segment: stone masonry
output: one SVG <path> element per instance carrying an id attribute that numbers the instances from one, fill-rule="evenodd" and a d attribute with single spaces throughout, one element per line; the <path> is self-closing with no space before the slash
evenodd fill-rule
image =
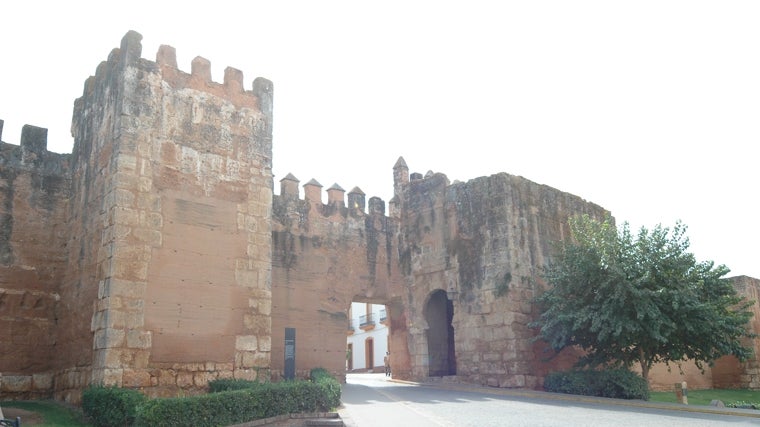
<path id="1" fill-rule="evenodd" d="M 337 183 L 327 189 L 327 202 L 322 201 L 322 185 L 314 178 L 303 184 L 291 173 L 280 180 L 280 195 L 274 195 L 272 169 L 273 85 L 260 77 L 246 90 L 241 71 L 227 67 L 221 84 L 212 81 L 209 60 L 194 58 L 189 74 L 178 69 L 174 48 L 161 46 L 154 62 L 141 58 L 141 35 L 130 31 L 85 83 L 82 96 L 75 101 L 72 128 L 75 144 L 71 154 L 48 153 L 46 129 L 25 125 L 19 146 L 0 142 L 0 343 L 0 398 L 51 397 L 76 404 L 90 383 L 136 388 L 151 396 L 203 393 L 211 379 L 222 378 L 277 380 L 284 376 L 284 330 L 296 328 L 296 376 L 305 377 L 313 367 L 322 367 L 344 379 L 347 316 L 352 300 L 386 305 L 390 329 L 389 345 L 395 378 L 417 380 L 440 376 L 497 387 L 540 388 L 547 372 L 570 366 L 577 356 L 570 350 L 546 362 L 544 347 L 531 341 L 535 333 L 527 326 L 536 314 L 530 300 L 545 287 L 540 270 L 551 258 L 553 243 L 568 237 L 567 219 L 580 213 L 602 218 L 611 213 L 577 196 L 504 173 L 451 184 L 442 173 L 412 174 L 402 157 L 393 167 L 394 196 L 388 203 L 355 187 L 348 193 Z M 759 363 L 724 360 L 698 378 L 705 384 L 760 388 Z M 734 279 L 743 294 L 757 301 L 760 280 L 745 277 Z M 760 331 L 757 316 L 751 326 Z"/>

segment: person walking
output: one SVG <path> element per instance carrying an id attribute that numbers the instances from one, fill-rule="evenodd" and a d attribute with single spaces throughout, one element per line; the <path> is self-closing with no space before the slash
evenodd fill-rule
<path id="1" fill-rule="evenodd" d="M 390 356 L 390 354 L 387 350 L 385 357 L 384 356 L 385 375 L 387 376 L 391 376 Z"/>

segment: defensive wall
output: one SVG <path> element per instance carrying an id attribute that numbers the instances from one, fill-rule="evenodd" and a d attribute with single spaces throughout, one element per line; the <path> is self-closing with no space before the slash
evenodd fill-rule
<path id="1" fill-rule="evenodd" d="M 536 315 L 531 299 L 546 286 L 539 271 L 551 257 L 553 243 L 568 236 L 567 220 L 574 215 L 608 216 L 610 212 L 579 197 L 506 173 L 451 183 L 443 173 L 412 173 L 402 157 L 393 167 L 394 197 L 388 202 L 364 194 L 358 186 L 347 192 L 336 183 L 326 190 L 314 178 L 302 185 L 292 173 L 280 179 L 280 193 L 275 196 L 272 169 L 273 85 L 260 77 L 246 90 L 240 70 L 226 68 L 222 84 L 212 81 L 209 60 L 194 58 L 189 74 L 177 68 L 175 49 L 161 45 L 154 61 L 141 58 L 141 35 L 131 31 L 85 83 L 82 96 L 75 101 L 72 128 L 75 144 L 71 155 L 48 152 L 46 129 L 25 125 L 19 146 L 0 142 L 0 337 L 5 349 L 0 356 L 0 398 L 52 397 L 77 404 L 83 388 L 92 383 L 137 388 L 154 397 L 202 392 L 214 378 L 279 379 L 285 375 L 285 328 L 295 329 L 295 375 L 304 377 L 313 367 L 324 367 L 343 379 L 349 306 L 353 300 L 387 305 L 394 377 L 413 380 L 452 376 L 464 381 L 499 387 L 540 387 L 547 371 L 569 367 L 577 356 L 570 350 L 547 361 L 544 347 L 531 341 L 535 333 L 526 326 Z M 760 388 L 759 363 L 725 360 L 694 379 L 702 384 Z M 734 279 L 741 292 L 757 302 L 759 280 L 743 277 Z M 674 383 L 667 372 L 653 375 L 653 385 Z M 757 315 L 752 328 L 760 331 Z"/>

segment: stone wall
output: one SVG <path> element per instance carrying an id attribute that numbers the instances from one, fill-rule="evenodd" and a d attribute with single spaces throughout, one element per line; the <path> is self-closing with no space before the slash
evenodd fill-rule
<path id="1" fill-rule="evenodd" d="M 750 320 L 748 329 L 759 336 L 746 340 L 754 352 L 754 357 L 746 362 L 740 363 L 736 360 L 731 358 L 724 358 L 723 364 L 719 368 L 719 375 L 713 374 L 720 384 L 728 386 L 727 388 L 748 388 L 756 390 L 760 389 L 760 284 L 760 279 L 744 276 L 739 276 L 731 278 L 739 294 L 748 300 L 753 302 L 751 309 L 753 316 Z M 737 370 L 732 369 L 735 364 L 739 366 Z M 735 378 L 738 372 L 738 382 Z"/>
<path id="2" fill-rule="evenodd" d="M 55 367 L 56 358 L 48 357 L 58 349 L 56 337 L 57 305 L 61 295 L 59 287 L 66 265 L 65 251 L 67 232 L 64 219 L 69 198 L 70 180 L 68 174 L 70 166 L 70 156 L 47 152 L 47 130 L 26 124 L 22 131 L 20 146 L 0 142 L 0 342 L 4 344 L 0 356 L 0 396 L 13 395 L 25 398 L 49 397 L 52 389 L 52 371 Z M 0 120 L 0 140 L 3 125 Z"/>
<path id="3" fill-rule="evenodd" d="M 673 390 L 674 384 L 686 381 L 690 389 L 724 388 L 729 389 L 760 389 L 760 360 L 757 355 L 760 355 L 760 337 L 746 339 L 746 345 L 753 349 L 755 357 L 741 363 L 735 356 L 725 356 L 717 360 L 711 365 L 706 364 L 700 369 L 692 362 L 684 362 L 680 368 L 672 364 L 669 368 L 663 364 L 655 365 L 650 372 L 650 387 L 654 390 Z M 747 300 L 753 303 L 750 309 L 753 313 L 748 326 L 749 331 L 760 332 L 760 280 L 746 276 L 737 276 L 730 278 L 739 294 Z"/>
<path id="4" fill-rule="evenodd" d="M 268 375 L 270 344 L 269 308 L 271 297 L 270 243 L 272 83 L 257 78 L 251 91 L 244 90 L 242 72 L 227 67 L 222 85 L 211 80 L 209 61 L 196 57 L 190 74 L 178 71 L 173 47 L 161 46 L 155 63 L 140 58 L 140 34 L 131 32 L 123 39 L 121 48 L 108 59 L 120 75 L 110 93 L 117 93 L 115 117 L 120 118 L 113 141 L 112 179 L 106 193 L 111 212 L 103 235 L 105 264 L 92 323 L 95 350 L 94 381 L 141 388 L 153 395 L 170 395 L 183 388 L 189 392 L 203 390 L 209 380 L 222 375 L 254 380 L 260 373 Z M 81 102 L 101 109 L 100 103 Z M 95 98 L 107 95 L 95 91 Z"/>
<path id="5" fill-rule="evenodd" d="M 358 187 L 347 193 L 337 183 L 327 190 L 327 202 L 322 202 L 322 186 L 314 179 L 303 185 L 304 197 L 299 197 L 299 180 L 290 174 L 281 180 L 280 196 L 272 195 L 272 83 L 259 77 L 246 91 L 241 71 L 227 67 L 222 84 L 211 80 L 210 63 L 199 56 L 192 61 L 190 74 L 177 69 L 175 49 L 162 45 L 154 61 L 141 58 L 141 35 L 130 31 L 88 80 L 75 104 L 72 127 L 75 143 L 72 155 L 48 153 L 45 129 L 25 126 L 19 146 L 0 142 L 0 341 L 11 344 L 0 356 L 0 398 L 52 397 L 77 404 L 83 388 L 92 383 L 136 388 L 152 396 L 200 393 L 215 378 L 280 379 L 284 371 L 284 329 L 296 328 L 296 375 L 304 378 L 312 368 L 323 367 L 343 379 L 349 307 L 352 301 L 385 304 L 390 328 L 389 349 L 395 378 L 417 380 L 454 374 L 463 381 L 491 386 L 540 388 L 548 371 L 570 367 L 578 353 L 546 354 L 527 325 L 537 314 L 530 300 L 545 287 L 540 270 L 551 258 L 553 243 L 568 237 L 568 218 L 584 213 L 601 219 L 611 213 L 576 196 L 505 173 L 452 184 L 443 173 L 411 174 L 402 157 L 393 168 L 394 196 L 389 202 L 367 197 Z M 743 364 L 726 357 L 692 383 L 760 388 L 760 368 L 756 359 Z M 760 281 L 743 277 L 734 279 L 742 294 L 757 302 Z M 755 303 L 752 330 L 760 330 L 760 307 Z M 662 373 L 653 381 L 666 387 L 674 378 Z"/>
<path id="6" fill-rule="evenodd" d="M 552 243 L 568 236 L 567 221 L 570 216 L 586 213 L 599 218 L 609 215 L 607 211 L 576 196 L 508 174 L 499 174 L 450 185 L 445 175 L 429 173 L 425 178 L 413 173 L 409 183 L 400 186 L 401 237 L 400 260 L 409 288 L 407 301 L 409 329 L 410 378 L 423 378 L 428 375 L 429 351 L 428 332 L 435 326 L 428 323 L 424 312 L 431 294 L 437 290 L 445 291 L 453 306 L 453 329 L 457 376 L 465 381 L 501 387 L 539 387 L 547 370 L 568 364 L 568 358 L 561 357 L 548 364 L 540 361 L 546 356 L 530 343 L 535 333 L 527 327 L 535 314 L 530 300 L 543 285 L 539 269 L 550 259 Z M 405 163 L 397 168 L 406 169 Z"/>
<path id="7" fill-rule="evenodd" d="M 660 391 L 670 391 L 674 390 L 674 384 L 686 381 L 689 389 L 708 389 L 712 388 L 731 389 L 760 389 L 760 361 L 756 355 L 760 355 L 760 337 L 746 339 L 746 345 L 753 349 L 755 356 L 749 360 L 741 363 L 735 356 L 724 356 L 715 361 L 712 365 L 704 364 L 701 369 L 692 362 L 684 362 L 679 366 L 675 364 L 668 366 L 663 363 L 654 365 L 649 374 L 650 389 Z M 757 333 L 760 329 L 760 280 L 745 276 L 737 276 L 730 279 L 738 293 L 753 304 L 750 309 L 754 314 L 749 323 L 748 329 Z M 634 366 L 635 371 L 640 369 Z"/>
<path id="8" fill-rule="evenodd" d="M 304 199 L 299 198 L 298 179 L 289 174 L 281 182 L 281 193 L 273 200 L 273 285 L 272 320 L 272 367 L 275 378 L 282 376 L 284 365 L 284 329 L 288 327 L 296 328 L 296 370 L 299 377 L 306 377 L 312 367 L 324 367 L 340 378 L 345 378 L 346 333 L 349 321 L 348 312 L 352 301 L 389 303 L 393 295 L 401 292 L 398 265 L 395 261 L 397 222 L 385 216 L 385 203 L 377 197 L 370 198 L 368 207 L 365 206 L 365 194 L 357 187 L 349 192 L 347 204 L 344 190 L 336 184 L 327 190 L 328 200 L 325 205 L 322 201 L 322 186 L 314 179 L 304 185 Z"/>
<path id="9" fill-rule="evenodd" d="M 4 388 L 33 389 L 37 380 L 59 399 L 76 403 L 84 386 L 92 383 L 140 388 L 150 395 L 174 395 L 180 390 L 189 393 L 205 390 L 208 380 L 222 376 L 252 379 L 269 375 L 271 340 L 271 181 L 272 83 L 259 78 L 245 91 L 241 71 L 227 67 L 223 84 L 212 82 L 209 61 L 199 57 L 193 61 L 190 75 L 177 69 L 175 49 L 162 45 L 154 62 L 141 58 L 141 35 L 130 31 L 86 83 L 82 97 L 76 100 L 72 126 L 75 143 L 72 155 L 54 157 L 32 138 L 23 139 L 20 148 L 2 145 L 3 230 L 10 238 L 3 246 L 2 307 L 20 306 L 8 314 L 28 316 L 2 330 L 27 338 L 39 338 L 33 350 L 27 343 L 0 364 Z M 47 375 L 39 380 L 28 374 Z M 56 160 L 63 165 L 51 170 Z"/>

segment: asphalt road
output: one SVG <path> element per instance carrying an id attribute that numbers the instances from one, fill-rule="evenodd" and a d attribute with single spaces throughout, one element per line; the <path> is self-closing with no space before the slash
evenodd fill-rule
<path id="1" fill-rule="evenodd" d="M 570 396 L 557 399 L 548 394 L 528 393 L 524 396 L 517 394 L 506 394 L 498 389 L 445 386 L 430 386 L 391 381 L 382 374 L 349 374 L 342 395 L 343 407 L 340 412 L 345 424 L 350 427 L 401 427 L 532 426 L 687 426 L 691 427 L 708 426 L 760 426 L 760 418 L 747 417 L 745 412 L 737 411 L 735 415 L 695 412 L 673 405 L 660 405 L 663 407 L 629 406 L 625 402 L 615 403 L 611 400 L 586 401 L 582 398 L 574 399 Z"/>

